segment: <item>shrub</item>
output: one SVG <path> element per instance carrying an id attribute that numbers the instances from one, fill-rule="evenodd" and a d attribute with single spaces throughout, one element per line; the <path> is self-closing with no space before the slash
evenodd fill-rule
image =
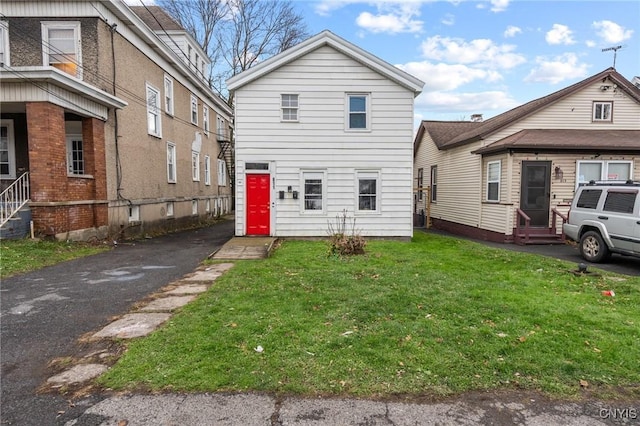
<path id="1" fill-rule="evenodd" d="M 332 255 L 344 256 L 365 254 L 366 239 L 355 229 L 355 218 L 349 217 L 346 209 L 336 215 L 335 223 L 328 221 L 329 247 L 329 254 Z"/>

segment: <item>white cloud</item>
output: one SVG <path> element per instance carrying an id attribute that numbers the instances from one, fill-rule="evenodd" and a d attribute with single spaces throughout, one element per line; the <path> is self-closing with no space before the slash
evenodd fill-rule
<path id="1" fill-rule="evenodd" d="M 597 31 L 597 35 L 604 41 L 608 43 L 618 43 L 631 38 L 634 31 L 629 29 L 628 31 L 623 27 L 611 21 L 607 20 L 593 22 L 592 27 Z"/>
<path id="2" fill-rule="evenodd" d="M 397 67 L 420 79 L 425 82 L 424 92 L 437 91 L 444 91 L 453 90 L 461 86 L 475 81 L 496 82 L 502 80 L 502 75 L 495 71 L 473 68 L 460 64 L 434 64 L 426 62 L 411 62 L 401 65 L 397 65 Z"/>
<path id="3" fill-rule="evenodd" d="M 565 45 L 570 45 L 575 43 L 575 42 L 572 36 L 573 32 L 569 28 L 568 26 L 560 24 L 554 24 L 552 29 L 546 33 L 545 39 L 549 44 L 556 45 L 560 44 Z"/>
<path id="4" fill-rule="evenodd" d="M 494 12 L 502 12 L 506 10 L 510 2 L 510 0 L 491 0 L 491 4 L 492 6 L 490 10 Z"/>
<path id="5" fill-rule="evenodd" d="M 477 39 L 467 42 L 461 39 L 437 36 L 426 39 L 421 45 L 422 52 L 425 58 L 453 63 L 470 64 L 478 64 L 493 68 L 507 69 L 512 68 L 527 61 L 523 56 L 514 52 L 516 45 L 497 45 L 492 41 L 488 39 Z"/>
<path id="6" fill-rule="evenodd" d="M 508 38 L 515 37 L 517 34 L 522 33 L 522 29 L 516 26 L 510 25 L 509 25 L 502 35 L 506 38 Z"/>
<path id="7" fill-rule="evenodd" d="M 379 3 L 377 6 L 377 14 L 373 14 L 369 12 L 362 12 L 356 20 L 356 24 L 360 27 L 374 33 L 384 32 L 393 34 L 398 33 L 412 33 L 421 32 L 423 27 L 423 21 L 414 19 L 420 15 L 420 3 L 410 2 L 395 3 Z"/>
<path id="8" fill-rule="evenodd" d="M 528 82 L 558 84 L 566 80 L 573 80 L 580 77 L 586 77 L 588 74 L 588 65 L 584 63 L 580 63 L 576 54 L 572 53 L 568 53 L 554 58 L 540 57 L 536 58 L 536 67 L 525 77 L 524 81 Z"/>
<path id="9" fill-rule="evenodd" d="M 510 97 L 506 92 L 498 91 L 487 91 L 483 92 L 463 93 L 430 92 L 423 93 L 417 97 L 415 102 L 416 112 L 421 116 L 433 116 L 434 113 L 442 113 L 449 114 L 449 119 L 456 119 L 450 117 L 450 113 L 460 113 L 461 115 L 458 119 L 464 119 L 468 120 L 471 114 L 476 113 L 483 113 L 487 119 L 490 111 L 501 112 L 518 106 L 519 102 Z"/>
<path id="10" fill-rule="evenodd" d="M 444 25 L 450 26 L 455 24 L 455 16 L 452 14 L 448 13 L 441 19 L 441 23 Z"/>

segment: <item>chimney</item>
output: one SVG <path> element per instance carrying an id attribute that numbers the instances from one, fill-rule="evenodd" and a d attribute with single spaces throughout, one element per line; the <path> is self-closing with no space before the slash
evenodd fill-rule
<path id="1" fill-rule="evenodd" d="M 474 122 L 482 122 L 483 120 L 483 116 L 481 113 L 471 114 L 471 121 Z"/>

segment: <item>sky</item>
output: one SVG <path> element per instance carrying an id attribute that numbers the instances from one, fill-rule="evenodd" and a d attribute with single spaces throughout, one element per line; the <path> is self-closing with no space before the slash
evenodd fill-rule
<path id="1" fill-rule="evenodd" d="M 310 35 L 327 29 L 352 43 L 424 81 L 425 86 L 415 102 L 415 120 L 469 120 L 472 114 L 480 113 L 487 119 L 527 102 L 545 96 L 613 66 L 616 53 L 615 69 L 629 80 L 640 75 L 640 1 L 498 0 L 475 1 L 459 0 L 450 1 L 420 0 L 388 1 L 344 0 L 293 0 L 294 6 L 304 16 Z M 604 49 L 620 46 L 617 51 Z"/>

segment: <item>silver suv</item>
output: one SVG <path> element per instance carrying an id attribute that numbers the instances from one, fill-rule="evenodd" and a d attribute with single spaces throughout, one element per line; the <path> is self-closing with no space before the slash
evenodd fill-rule
<path id="1" fill-rule="evenodd" d="M 592 262 L 601 262 L 605 260 L 613 253 L 640 257 L 640 181 L 628 181 L 624 183 L 607 183 L 591 181 L 589 184 L 579 187 L 572 202 L 567 221 L 563 226 L 563 231 L 568 238 L 579 243 L 580 253 L 585 260 Z"/>

